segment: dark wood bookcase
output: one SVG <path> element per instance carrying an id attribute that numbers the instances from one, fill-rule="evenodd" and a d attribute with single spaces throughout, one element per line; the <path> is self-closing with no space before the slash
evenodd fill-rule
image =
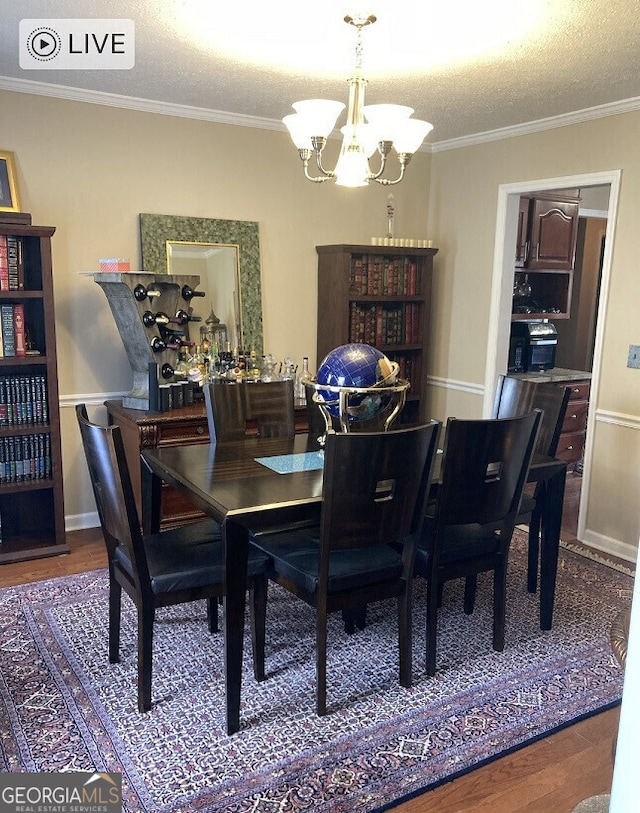
<path id="1" fill-rule="evenodd" d="M 433 258 L 438 249 L 389 246 L 328 245 L 316 247 L 318 255 L 318 305 L 317 360 L 318 366 L 329 351 L 338 346 L 352 342 L 372 344 L 400 364 L 400 376 L 411 381 L 407 402 L 399 421 L 403 423 L 416 423 L 428 420 L 426 396 L 427 375 L 426 346 L 429 336 Z"/>
<path id="2" fill-rule="evenodd" d="M 3 349 L 0 360 L 0 563 L 39 558 L 66 552 L 62 466 L 52 271 L 51 239 L 56 227 L 32 226 L 29 215 L 7 214 L 0 213 L 0 311 L 5 317 Z M 11 327 L 18 330 L 16 355 L 11 355 Z M 24 313 L 25 334 L 21 338 L 19 318 Z M 9 316 L 14 313 L 13 326 Z"/>

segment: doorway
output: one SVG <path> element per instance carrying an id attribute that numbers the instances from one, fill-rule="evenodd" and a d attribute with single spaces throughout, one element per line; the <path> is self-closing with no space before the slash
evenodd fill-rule
<path id="1" fill-rule="evenodd" d="M 600 363 L 604 320 L 606 316 L 613 245 L 621 174 L 620 170 L 501 185 L 498 190 L 498 199 L 490 318 L 485 379 L 485 393 L 483 411 L 487 418 L 491 413 L 493 394 L 498 374 L 506 372 L 511 317 L 514 265 L 520 196 L 565 188 L 587 188 L 601 186 L 609 186 L 609 198 L 607 212 L 607 237 L 602 255 L 600 282 L 593 347 L 592 377 L 582 482 L 582 496 L 578 510 L 577 539 L 583 539 L 586 524 L 588 491 L 591 469 L 591 450 L 593 442 L 600 373 Z"/>

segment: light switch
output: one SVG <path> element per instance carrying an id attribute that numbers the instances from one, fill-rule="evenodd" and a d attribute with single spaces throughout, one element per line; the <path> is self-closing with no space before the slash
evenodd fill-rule
<path id="1" fill-rule="evenodd" d="M 627 363 L 627 367 L 631 368 L 640 369 L 640 345 L 630 345 L 629 350 Z"/>

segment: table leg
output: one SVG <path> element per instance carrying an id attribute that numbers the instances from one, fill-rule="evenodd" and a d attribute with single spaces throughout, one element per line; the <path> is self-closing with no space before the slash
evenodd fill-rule
<path id="1" fill-rule="evenodd" d="M 248 529 L 227 519 L 223 524 L 223 539 L 225 547 L 226 579 L 224 634 L 226 708 L 227 734 L 231 735 L 240 729 L 240 709 L 246 587 L 246 578 L 249 535 Z"/>
<path id="2" fill-rule="evenodd" d="M 566 465 L 563 465 L 546 480 L 544 492 L 544 502 L 542 516 L 540 563 L 540 627 L 544 630 L 551 630 L 552 624 L 558 557 L 561 529 L 566 474 Z"/>

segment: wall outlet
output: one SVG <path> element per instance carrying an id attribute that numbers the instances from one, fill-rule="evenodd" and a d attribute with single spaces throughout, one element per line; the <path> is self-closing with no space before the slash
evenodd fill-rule
<path id="1" fill-rule="evenodd" d="M 630 345 L 629 350 L 627 363 L 627 367 L 631 368 L 640 369 L 640 345 Z"/>

